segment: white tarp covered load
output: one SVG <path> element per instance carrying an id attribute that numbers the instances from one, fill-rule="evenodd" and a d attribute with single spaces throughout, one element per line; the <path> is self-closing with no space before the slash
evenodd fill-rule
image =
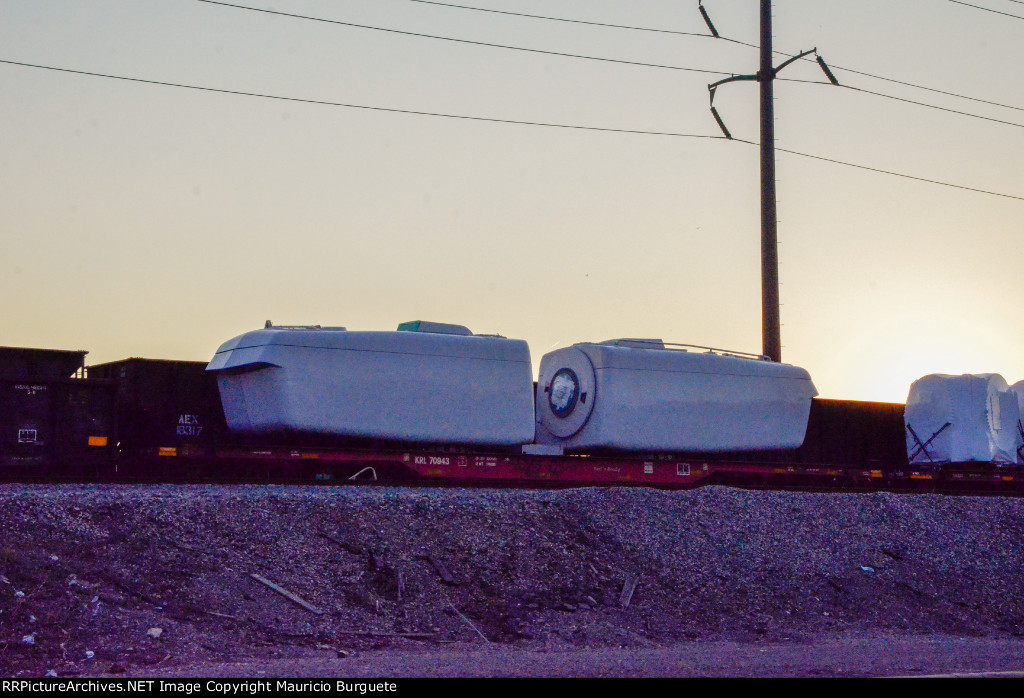
<path id="1" fill-rule="evenodd" d="M 1024 445 L 1024 381 L 1019 381 L 1010 387 L 1010 391 L 1016 395 L 1020 414 L 1020 418 L 1018 422 L 1018 433 L 1021 437 L 1022 445 Z M 1024 449 L 1018 447 L 1017 456 L 1018 454 L 1017 463 L 1024 463 Z"/>
<path id="2" fill-rule="evenodd" d="M 206 369 L 216 372 L 227 423 L 231 431 L 246 434 L 312 433 L 343 437 L 460 444 L 517 445 L 532 442 L 534 433 L 532 366 L 527 342 L 495 336 L 475 336 L 465 327 L 415 322 L 401 326 L 411 331 L 381 332 L 347 331 L 343 328 L 270 327 L 242 335 L 224 343 Z"/>
<path id="3" fill-rule="evenodd" d="M 1022 417 L 1024 417 L 1024 379 L 1014 384 L 1009 388 L 1016 396 Z"/>
<path id="4" fill-rule="evenodd" d="M 999 374 L 959 375 L 932 374 L 921 378 L 911 385 L 905 412 L 908 455 L 911 463 L 980 462 L 1016 462 L 1021 441 L 1018 425 L 1021 413 L 1016 394 L 1010 390 L 1005 380 Z"/>
<path id="5" fill-rule="evenodd" d="M 583 343 L 549 353 L 542 358 L 537 389 L 537 442 L 560 444 L 567 449 L 601 448 L 658 451 L 733 451 L 798 448 L 805 437 L 811 401 L 817 393 L 806 370 L 755 358 L 669 348 L 657 340 L 613 340 L 602 343 Z"/>

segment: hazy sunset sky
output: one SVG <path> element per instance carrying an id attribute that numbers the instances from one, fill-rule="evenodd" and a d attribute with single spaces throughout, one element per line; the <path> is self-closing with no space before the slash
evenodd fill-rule
<path id="1" fill-rule="evenodd" d="M 454 323 L 529 341 L 535 364 L 551 348 L 618 337 L 645 337 L 760 352 L 759 149 L 728 140 L 564 129 L 405 114 L 160 86 L 0 63 L 0 282 L 6 311 L 0 315 L 0 345 L 90 350 L 90 364 L 133 356 L 208 360 L 224 340 L 265 323 L 342 325 L 352 329 L 388 329 L 413 318 Z M 721 136 L 708 108 L 708 82 L 757 70 L 758 50 L 723 40 L 486 13 L 409 0 L 279 0 L 238 4 L 393 30 L 721 73 L 713 74 L 511 50 L 255 12 L 194 0 L 0 0 L 0 60 L 186 85 L 391 109 L 616 129 Z M 1024 202 L 778 153 L 783 360 L 806 368 L 825 397 L 903 401 L 912 380 L 928 373 L 997 372 L 1012 383 L 1024 378 Z M 992 13 L 947 0 L 776 0 L 775 48 L 792 54 L 816 46 L 843 85 L 976 115 L 955 114 L 828 84 L 815 62 L 791 64 L 775 86 L 778 148 L 1024 198 L 1024 1 L 971 0 Z M 452 0 L 466 6 L 681 32 L 708 33 L 694 0 Z M 721 86 L 714 102 L 735 137 L 758 141 L 758 85 L 739 82 Z M 758 43 L 758 0 L 704 0 L 722 36 Z M 994 103 L 988 104 L 858 75 L 844 67 Z"/>

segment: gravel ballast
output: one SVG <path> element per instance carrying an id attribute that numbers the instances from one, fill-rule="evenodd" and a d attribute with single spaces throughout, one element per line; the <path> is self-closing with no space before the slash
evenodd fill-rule
<path id="1" fill-rule="evenodd" d="M 340 654 L 379 648 L 500 647 L 560 651 L 582 648 L 658 648 L 691 641 L 794 642 L 864 633 L 1004 638 L 1024 635 L 1024 500 L 930 495 L 791 493 L 710 487 L 679 492 L 623 488 L 538 491 L 358 487 L 158 486 L 0 486 L 0 676 L 139 674 L 172 668 L 285 657 L 313 649 Z"/>

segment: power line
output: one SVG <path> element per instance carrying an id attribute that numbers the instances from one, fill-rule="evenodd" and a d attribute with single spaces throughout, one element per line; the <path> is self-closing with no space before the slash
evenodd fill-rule
<path id="1" fill-rule="evenodd" d="M 1020 111 L 1024 111 L 1024 107 L 1005 104 L 964 95 L 939 89 L 864 72 L 836 65 L 830 63 L 830 67 L 847 72 L 918 89 L 985 104 Z"/>
<path id="2" fill-rule="evenodd" d="M 543 20 L 596 26 L 667 34 L 708 38 L 716 38 L 705 33 L 690 32 L 624 25 L 568 18 L 546 16 L 502 10 L 467 6 L 430 0 L 410 0 L 408 1 L 443 7 L 497 14 Z"/>
<path id="3" fill-rule="evenodd" d="M 1016 106 L 969 96 L 949 91 L 892 78 L 866 72 L 838 65 L 830 62 L 830 67 L 834 70 L 839 70 L 858 75 L 917 89 L 984 104 L 1019 111 L 1024 111 L 1024 107 Z M 718 39 L 747 47 L 758 49 L 758 45 L 719 35 Z M 773 51 L 775 55 L 788 57 L 794 54 L 781 51 Z M 778 78 L 784 81 L 796 81 L 791 79 Z M 1023 4 L 1024 0 L 1011 0 Z M 812 59 L 802 59 L 812 63 Z M 902 99 L 897 97 L 889 97 L 893 99 Z M 933 105 L 921 104 L 921 106 L 931 106 Z M 879 96 L 890 96 L 873 93 Z"/>
<path id="4" fill-rule="evenodd" d="M 1018 111 L 1024 111 L 1024 107 L 1016 106 L 969 96 L 953 92 L 874 74 L 838 65 L 830 62 L 829 66 L 834 70 L 838 70 L 904 86 L 966 100 Z M 748 47 L 758 49 L 758 45 L 719 35 L 718 39 Z M 794 54 L 781 51 L 773 51 L 775 55 L 788 57 Z M 1023 4 L 1024 0 L 1012 0 Z M 785 81 L 795 81 L 782 78 L 778 79 Z M 873 93 L 879 96 L 889 97 L 890 96 Z M 802 59 L 812 63 L 812 59 Z M 921 106 L 931 106 L 933 105 L 921 104 Z M 890 97 L 894 99 L 902 99 L 897 97 Z"/>
<path id="5" fill-rule="evenodd" d="M 458 43 L 534 53 L 613 63 L 715 75 L 729 76 L 729 72 L 626 60 L 591 56 L 493 43 L 435 35 L 341 21 L 234 4 L 215 0 L 196 0 L 199 2 L 272 15 L 385 32 L 394 34 L 454 42 Z"/>
<path id="6" fill-rule="evenodd" d="M 668 69 L 707 74 L 729 76 L 733 73 L 685 67 L 589 56 L 499 44 L 419 33 L 347 22 L 234 4 L 217 0 L 196 0 L 204 3 L 273 15 L 386 32 L 449 41 L 474 45 L 522 51 L 551 55 L 655 68 Z M 871 95 L 964 116 L 1024 128 L 1024 125 L 970 113 L 858 88 L 849 88 Z M 412 0 L 410 1 L 468 9 L 482 9 L 424 0 Z M 746 46 L 756 47 L 755 45 L 723 37 L 719 37 L 726 41 Z M 943 94 L 961 97 L 967 100 L 971 98 L 947 92 Z M 524 15 L 540 19 L 557 19 L 533 15 Z M 503 14 L 518 14 L 494 10 Z M 693 34 L 697 36 L 706 36 L 713 38 L 709 35 Z M 783 52 L 775 52 L 786 56 Z M 842 70 L 848 70 L 835 65 Z M 909 85 L 926 89 L 920 86 Z"/>
<path id="7" fill-rule="evenodd" d="M 870 95 L 946 112 L 954 114 L 1021 128 L 1024 128 L 1024 124 L 1002 120 L 931 104 L 865 89 L 839 83 L 838 87 Z M 833 87 L 833 83 L 816 80 L 812 80 L 788 78 L 777 78 L 778 81 Z"/>
<path id="8" fill-rule="evenodd" d="M 328 101 L 210 87 L 101 73 L 0 59 L 0 64 L 5 64 L 46 70 L 146 84 L 208 92 L 309 104 L 405 114 L 487 122 L 536 126 L 555 128 L 670 137 L 725 140 L 723 136 L 640 130 L 528 121 L 452 114 Z"/>
<path id="9" fill-rule="evenodd" d="M 430 0 L 407 0 L 413 2 L 451 8 L 553 21 L 608 27 L 631 30 L 710 38 L 716 38 L 723 41 L 751 48 L 758 49 L 759 45 L 724 36 L 716 37 L 710 34 L 689 32 L 595 22 L 584 20 L 538 15 L 502 10 L 474 7 Z M 850 73 L 926 91 L 975 102 L 1024 112 L 1024 107 L 1009 105 L 897 79 L 870 73 L 830 63 L 830 67 Z M 775 55 L 786 56 L 793 55 L 777 50 Z M 1024 4 L 1024 0 L 1009 0 L 1016 3 Z M 924 104 L 920 106 L 932 106 Z"/>
<path id="10" fill-rule="evenodd" d="M 1024 124 L 998 119 L 918 101 L 847 85 L 839 85 L 839 87 L 857 92 L 892 100 L 963 116 L 974 118 L 1024 129 Z M 783 81 L 832 86 L 829 82 L 789 79 L 778 78 Z"/>
<path id="11" fill-rule="evenodd" d="M 1019 196 L 984 190 L 906 174 L 838 160 L 821 156 L 776 147 L 776 151 L 803 157 L 882 174 L 963 190 L 1000 197 L 1024 201 L 1024 196 Z M 754 145 L 755 143 L 748 141 L 737 141 Z"/>
<path id="12" fill-rule="evenodd" d="M 962 5 L 976 9 L 985 11 L 1005 16 L 1024 20 L 1024 16 L 1020 16 L 976 5 L 958 0 L 948 0 L 952 3 Z"/>
<path id="13" fill-rule="evenodd" d="M 473 121 L 612 133 L 712 140 L 728 140 L 724 136 L 588 126 L 484 117 L 394 108 L 310 99 L 201 86 L 101 73 L 1 59 L 2 64 L 137 83 L 225 94 L 299 103 L 385 112 Z M 778 148 L 780 152 L 902 178 L 1000 197 L 1024 201 L 1024 197 L 996 192 L 885 170 L 802 152 Z M 730 139 L 735 142 L 751 145 L 760 145 L 756 142 L 739 139 Z"/>
<path id="14" fill-rule="evenodd" d="M 1024 128 L 1024 124 L 1016 123 L 952 109 L 886 94 L 871 91 L 860 88 L 849 86 L 842 86 L 847 89 L 868 94 L 898 101 L 951 113 L 975 118 L 1016 127 Z"/>

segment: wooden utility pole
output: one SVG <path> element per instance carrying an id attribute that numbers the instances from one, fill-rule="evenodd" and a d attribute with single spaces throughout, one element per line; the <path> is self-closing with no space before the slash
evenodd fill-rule
<path id="1" fill-rule="evenodd" d="M 777 74 L 791 63 L 813 53 L 817 53 L 816 49 L 805 51 L 785 61 L 776 68 L 772 62 L 772 0 L 760 0 L 760 68 L 757 74 L 733 76 L 709 85 L 711 112 L 726 138 L 733 138 L 713 104 L 716 88 L 724 83 L 742 80 L 758 81 L 760 85 L 761 223 L 762 328 L 762 354 L 774 362 L 781 362 L 781 333 L 778 258 L 776 197 L 773 84 Z M 717 38 L 719 34 L 704 7 L 699 5 L 700 12 L 713 36 Z M 839 84 L 821 57 L 816 55 L 817 62 L 833 85 Z"/>
<path id="2" fill-rule="evenodd" d="M 776 362 L 781 362 L 781 333 L 777 238 L 776 183 L 775 173 L 773 86 L 776 72 L 772 62 L 772 0 L 760 0 L 760 69 L 757 76 L 760 84 L 761 226 L 762 325 L 762 354 Z"/>

